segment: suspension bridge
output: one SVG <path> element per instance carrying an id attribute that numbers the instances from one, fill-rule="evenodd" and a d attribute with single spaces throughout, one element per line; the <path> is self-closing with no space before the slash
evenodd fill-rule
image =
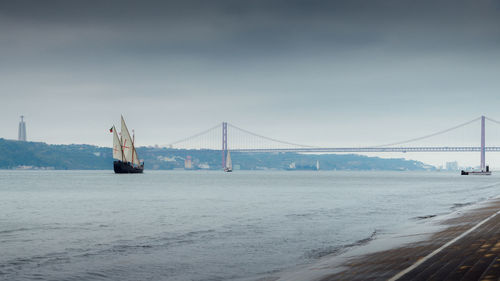
<path id="1" fill-rule="evenodd" d="M 222 167 L 225 167 L 226 156 L 228 151 L 241 152 L 285 152 L 308 153 L 344 153 L 399 152 L 403 153 L 410 152 L 480 152 L 480 169 L 485 171 L 486 165 L 485 152 L 500 152 L 500 146 L 486 146 L 486 120 L 498 125 L 500 122 L 485 116 L 480 116 L 471 120 L 443 130 L 419 137 L 396 142 L 379 145 L 356 147 L 321 147 L 295 143 L 272 138 L 249 131 L 226 122 L 224 122 L 201 132 L 165 145 L 170 148 L 183 149 L 194 149 L 217 150 L 221 151 Z M 448 133 L 477 122 L 480 121 L 480 146 L 408 146 L 408 144 L 431 138 Z"/>

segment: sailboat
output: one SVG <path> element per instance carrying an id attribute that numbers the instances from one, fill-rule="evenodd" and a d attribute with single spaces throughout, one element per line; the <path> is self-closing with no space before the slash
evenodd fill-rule
<path id="1" fill-rule="evenodd" d="M 121 116 L 121 137 L 119 137 L 114 125 L 110 130 L 113 134 L 113 143 L 114 173 L 143 173 L 144 167 L 144 162 L 140 162 L 134 145 L 135 135 L 134 135 L 133 139 L 130 135 L 124 120 L 123 116 Z"/>
<path id="2" fill-rule="evenodd" d="M 232 163 L 230 155 L 230 153 L 228 150 L 226 161 L 226 167 L 224 169 L 225 172 L 232 172 Z"/>

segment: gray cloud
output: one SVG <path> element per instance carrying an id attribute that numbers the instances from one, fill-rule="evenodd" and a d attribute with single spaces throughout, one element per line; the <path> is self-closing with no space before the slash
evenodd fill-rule
<path id="1" fill-rule="evenodd" d="M 3 100 L 0 137 L 13 138 L 16 134 L 17 116 L 22 113 L 28 116 L 29 138 L 57 143 L 84 142 L 106 145 L 109 137 L 96 128 L 112 122 L 121 112 L 135 121 L 145 144 L 165 143 L 225 120 L 291 141 L 315 144 L 361 144 L 384 143 L 415 136 L 416 132 L 438 129 L 433 120 L 443 118 L 443 124 L 455 124 L 484 113 L 494 115 L 498 107 L 500 46 L 500 1 L 356 1 L 41 1 L 22 1 L 0 1 L 0 95 Z M 398 120 L 390 127 L 380 126 L 389 120 Z M 369 140 L 364 134 L 373 131 Z M 321 139 L 310 136 L 323 134 Z M 325 131 L 325 125 L 335 129 Z"/>

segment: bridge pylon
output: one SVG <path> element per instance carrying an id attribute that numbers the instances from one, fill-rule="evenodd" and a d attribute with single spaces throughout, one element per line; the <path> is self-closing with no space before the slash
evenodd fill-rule
<path id="1" fill-rule="evenodd" d="M 222 161 L 222 168 L 224 169 L 226 166 L 226 162 L 227 144 L 227 122 L 222 122 Z"/>
<path id="2" fill-rule="evenodd" d="M 485 116 L 481 116 L 481 143 L 480 162 L 480 167 L 481 171 L 486 171 L 485 154 Z"/>

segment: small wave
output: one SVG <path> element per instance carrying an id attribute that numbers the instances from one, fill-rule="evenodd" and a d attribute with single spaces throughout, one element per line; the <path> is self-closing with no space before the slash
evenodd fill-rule
<path id="1" fill-rule="evenodd" d="M 285 215 L 285 217 L 290 218 L 296 218 L 311 217 L 315 215 L 314 213 L 301 213 L 299 214 L 291 214 Z"/>
<path id="2" fill-rule="evenodd" d="M 99 272 L 87 272 L 86 275 L 89 275 L 93 279 L 97 277 L 97 278 L 106 279 L 109 277 L 109 276 L 103 273 Z"/>
<path id="3" fill-rule="evenodd" d="M 324 248 L 312 250 L 306 253 L 305 256 L 308 258 L 317 259 L 325 256 L 334 254 L 336 255 L 344 252 L 351 248 L 364 245 L 368 243 L 374 239 L 377 233 L 377 230 L 374 230 L 371 235 L 363 239 L 361 239 L 353 243 L 337 246 L 332 246 Z"/>
<path id="4" fill-rule="evenodd" d="M 202 230 L 189 232 L 175 236 L 152 238 L 154 237 L 141 237 L 134 240 L 121 240 L 115 241 L 112 245 L 108 244 L 97 244 L 96 246 L 102 249 L 92 251 L 88 250 L 79 250 L 80 254 L 77 256 L 83 257 L 87 257 L 112 253 L 122 253 L 146 251 L 152 249 L 169 247 L 175 244 L 179 244 L 194 243 L 201 236 L 213 233 L 216 231 L 212 229 L 207 230 Z"/>
<path id="5" fill-rule="evenodd" d="M 411 219 L 419 220 L 423 220 L 436 217 L 438 215 L 434 214 L 430 214 L 432 215 L 418 216 Z"/>
<path id="6" fill-rule="evenodd" d="M 40 226 L 38 227 L 22 227 L 13 229 L 1 230 L 0 231 L 0 235 L 7 235 L 19 232 L 30 231 L 38 231 L 57 230 L 63 230 L 67 229 L 72 230 L 79 230 L 83 228 L 79 227 L 71 227 L 51 226 Z"/>
<path id="7" fill-rule="evenodd" d="M 94 271 L 89 271 L 81 272 L 77 271 L 75 272 L 67 273 L 63 273 L 61 274 L 65 277 L 60 277 L 56 280 L 78 281 L 83 280 L 123 280 L 119 278 L 118 279 L 115 271 L 115 274 L 107 274 L 101 271 L 98 272 Z M 54 280 L 52 279 L 44 278 L 43 280 Z"/>
<path id="8" fill-rule="evenodd" d="M 143 249 L 152 248 L 153 246 L 154 245 L 145 244 L 143 245 L 119 245 L 113 246 L 112 251 L 115 252 L 121 252 L 125 251 L 129 249 Z"/>
<path id="9" fill-rule="evenodd" d="M 172 237 L 163 237 L 155 239 L 155 242 L 159 242 L 162 243 L 167 242 L 184 243 L 189 242 L 193 242 L 196 237 L 197 240 L 200 236 L 209 235 L 210 235 L 216 232 L 214 229 L 209 229 L 207 230 L 203 230 L 193 231 L 182 234 Z"/>
<path id="10" fill-rule="evenodd" d="M 337 208 L 332 209 L 326 208 L 319 208 L 321 209 L 317 209 L 306 211 L 302 213 L 293 213 L 285 215 L 286 218 L 297 219 L 308 218 L 318 216 L 324 216 L 331 217 L 332 215 L 336 215 L 344 210 Z"/>
<path id="11" fill-rule="evenodd" d="M 450 208 L 453 210 L 454 210 L 467 206 L 472 205 L 478 202 L 472 201 L 471 202 L 461 203 L 454 203 L 452 207 Z"/>
<path id="12" fill-rule="evenodd" d="M 4 263 L 0 264 L 0 268 L 20 267 L 32 264 L 36 264 L 39 266 L 47 264 L 51 264 L 61 262 L 66 262 L 70 260 L 66 253 L 59 253 L 53 252 L 55 253 L 49 253 L 45 255 L 38 255 L 30 257 L 17 258 L 9 260 Z"/>
<path id="13" fill-rule="evenodd" d="M 114 245 L 108 248 L 93 252 L 88 252 L 78 255 L 82 257 L 87 257 L 105 254 L 112 253 L 119 253 L 134 252 L 149 249 L 154 247 L 154 245 L 150 244 L 117 244 L 119 245 Z"/>
<path id="14" fill-rule="evenodd" d="M 8 234 L 17 232 L 26 231 L 32 230 L 32 228 L 16 228 L 18 229 L 13 229 L 0 231 L 0 235 L 3 234 Z"/>

